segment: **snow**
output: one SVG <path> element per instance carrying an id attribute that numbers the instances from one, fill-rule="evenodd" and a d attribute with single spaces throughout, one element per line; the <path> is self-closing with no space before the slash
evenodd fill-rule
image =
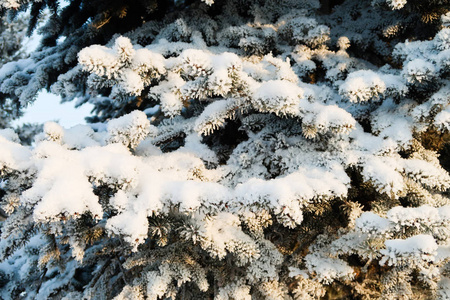
<path id="1" fill-rule="evenodd" d="M 115 72 L 117 72 L 119 65 L 114 51 L 106 47 L 98 45 L 93 45 L 79 52 L 78 57 L 79 62 L 85 70 L 92 72 L 100 76 L 105 76 L 111 78 Z"/>
<path id="2" fill-rule="evenodd" d="M 162 82 L 157 86 L 151 88 L 151 94 L 158 96 L 160 100 L 161 110 L 168 116 L 172 117 L 178 115 L 181 111 L 183 107 L 183 104 L 179 96 L 175 94 L 185 83 L 178 73 L 170 72 L 167 75 L 167 80 Z"/>
<path id="3" fill-rule="evenodd" d="M 168 116 L 174 116 L 179 115 L 182 110 L 184 106 L 183 103 L 178 96 L 171 92 L 167 93 L 162 93 L 160 96 L 161 110 Z"/>
<path id="4" fill-rule="evenodd" d="M 72 279 L 76 271 L 76 267 L 77 263 L 76 261 L 70 261 L 65 267 L 63 271 L 55 277 L 44 282 L 41 286 L 38 293 L 35 297 L 38 299 L 48 299 L 52 293 L 56 290 L 60 289 L 69 283 Z"/>
<path id="5" fill-rule="evenodd" d="M 261 62 L 261 67 L 255 75 L 260 77 L 264 80 L 269 80 L 273 79 L 276 80 L 289 81 L 296 84 L 299 82 L 299 78 L 292 69 L 289 58 L 285 60 L 275 57 L 271 54 L 267 54 L 269 55 L 265 55 Z"/>
<path id="6" fill-rule="evenodd" d="M 217 55 L 215 55 L 211 57 L 211 64 L 213 69 L 220 72 L 224 70 L 226 70 L 230 68 L 234 68 L 236 70 L 240 70 L 242 67 L 241 57 L 240 59 L 238 55 L 230 52 L 224 52 Z"/>
<path id="7" fill-rule="evenodd" d="M 449 105 L 446 109 L 440 112 L 436 115 L 434 120 L 434 124 L 436 127 L 441 129 L 441 131 L 450 131 L 450 107 Z"/>
<path id="8" fill-rule="evenodd" d="M 439 245 L 437 249 L 437 253 L 436 258 L 437 261 L 445 261 L 449 259 L 450 257 L 450 245 Z"/>
<path id="9" fill-rule="evenodd" d="M 203 161 L 211 163 L 218 163 L 218 159 L 216 153 L 210 149 L 209 149 L 207 145 L 203 144 L 201 141 L 201 136 L 196 133 L 195 133 L 188 135 L 185 139 L 185 143 L 184 147 L 181 147 L 178 151 L 182 152 L 186 152 L 194 154 L 197 157 L 201 158 Z"/>
<path id="10" fill-rule="evenodd" d="M 397 10 L 402 8 L 406 5 L 407 1 L 405 0 L 387 0 L 387 1 L 389 5 L 392 9 Z"/>
<path id="11" fill-rule="evenodd" d="M 0 135 L 0 170 L 4 168 L 8 168 L 16 170 L 26 170 L 32 168 L 31 160 L 31 152 L 28 148 L 15 143 L 4 137 L 6 134 L 10 139 L 11 137 L 7 130 L 6 132 L 2 132 L 2 135 Z"/>
<path id="12" fill-rule="evenodd" d="M 135 186 L 139 172 L 138 168 L 140 161 L 137 157 L 133 157 L 127 148 L 120 144 L 110 144 L 103 147 L 89 147 L 82 150 L 81 155 L 81 162 L 84 166 L 86 175 L 93 178 L 100 183 L 115 184 L 119 184 L 125 188 Z"/>
<path id="13" fill-rule="evenodd" d="M 130 60 L 130 58 L 134 56 L 136 51 L 135 50 L 129 38 L 128 38 L 121 36 L 115 40 L 114 48 L 113 49 L 117 54 L 121 62 L 125 62 Z"/>
<path id="14" fill-rule="evenodd" d="M 151 68 L 155 69 L 159 73 L 165 73 L 165 65 L 164 58 L 161 54 L 153 52 L 147 49 L 143 48 L 135 51 L 133 58 L 133 69 L 145 71 Z"/>
<path id="15" fill-rule="evenodd" d="M 45 280 L 40 291 L 27 296 L 49 297 L 57 287 L 70 281 L 85 252 L 103 249 L 107 260 L 111 254 L 104 241 L 115 236 L 114 255 L 119 252 L 118 267 L 125 258 L 130 267 L 140 258 L 141 279 L 128 271 L 132 285 L 126 285 L 116 299 L 147 297 L 177 298 L 176 292 L 187 282 L 195 282 L 203 292 L 213 283 L 217 298 L 251 299 L 251 294 L 283 299 L 286 286 L 281 275 L 288 267 L 292 274 L 321 288 L 334 282 L 349 282 L 376 264 L 396 267 L 379 269 L 382 276 L 413 274 L 414 280 L 447 292 L 444 268 L 449 256 L 449 202 L 450 174 L 440 165 L 437 152 L 424 147 L 419 137 L 430 129 L 444 133 L 450 129 L 449 82 L 445 77 L 449 60 L 449 31 L 445 24 L 432 40 L 398 43 L 392 56 L 386 41 L 397 42 L 402 25 L 394 22 L 399 12 L 377 11 L 379 3 L 396 11 L 407 5 L 405 0 L 381 0 L 367 7 L 359 27 L 348 18 L 349 1 L 335 7 L 332 13 L 313 17 L 321 1 L 255 4 L 242 21 L 237 10 L 224 4 L 224 15 L 213 7 L 214 14 L 202 3 L 197 15 L 177 18 L 177 10 L 170 10 L 173 20 L 148 22 L 134 32 L 114 36 L 107 46 L 92 45 L 78 52 L 78 66 L 68 70 L 66 62 L 77 54 L 48 47 L 35 55 L 46 56 L 47 62 L 36 66 L 39 56 L 6 65 L 0 70 L 1 92 L 17 96 L 25 103 L 40 89 L 51 85 L 47 72 L 48 62 L 65 61 L 49 69 L 60 77 L 52 90 L 70 99 L 82 93 L 95 105 L 97 116 L 110 121 L 104 124 L 80 125 L 67 129 L 54 122 L 47 122 L 31 148 L 18 145 L 18 135 L 10 130 L 0 130 L 0 171 L 5 175 L 0 184 L 7 193 L 3 200 L 19 199 L 20 207 L 10 204 L 12 214 L 4 223 L 0 250 L 4 254 L 22 227 L 21 214 L 28 217 L 37 230 L 49 230 L 59 246 L 68 239 L 68 245 L 60 248 L 70 262 L 65 270 L 44 266 L 61 277 Z M 94 218 L 95 229 L 104 227 L 105 233 L 93 247 L 78 236 L 77 218 L 88 211 Z M 16 253 L 15 261 L 0 264 L 7 271 L 16 270 L 24 282 L 36 261 L 25 259 L 23 249 L 43 245 L 33 240 Z M 203 257 L 225 266 L 232 265 L 239 269 L 232 279 L 219 282 L 207 280 Z M 273 235 L 313 233 L 313 240 L 285 246 Z M 339 209 L 345 228 L 329 228 L 310 219 L 327 217 Z M 366 51 L 382 59 L 393 56 L 382 68 L 352 55 L 355 51 Z M 142 111 L 133 111 L 116 119 L 137 99 Z M 139 246 L 158 251 L 150 262 Z M 367 33 L 376 30 L 386 35 L 365 41 Z M 359 198 L 359 188 L 369 189 L 370 199 Z M 375 20 L 381 13 L 390 17 L 384 22 Z M 352 254 L 359 257 L 350 266 L 348 262 Z M 347 18 L 345 22 L 335 13 L 339 10 Z M 292 261 L 284 259 L 290 254 L 299 256 Z M 180 244 L 170 244 L 173 236 Z M 184 8 L 188 13 L 197 5 Z M 57 44 L 66 47 L 67 39 Z M 366 17 L 374 12 L 374 21 Z M 239 129 L 239 139 L 233 132 Z"/>
<path id="16" fill-rule="evenodd" d="M 390 228 L 392 223 L 388 220 L 372 212 L 365 212 L 357 219 L 355 224 L 357 228 L 363 232 L 365 232 L 373 234 L 385 234 Z"/>
<path id="17" fill-rule="evenodd" d="M 216 69 L 214 73 L 208 78 L 208 85 L 213 89 L 215 94 L 222 96 L 224 96 L 230 92 L 232 84 L 232 79 L 228 76 L 228 72 L 227 69 Z"/>
<path id="18" fill-rule="evenodd" d="M 156 136 L 157 132 L 157 128 L 155 126 L 151 125 L 145 113 L 141 111 L 136 110 L 129 114 L 116 119 L 112 120 L 108 123 L 107 129 L 110 142 L 121 143 L 132 148 L 134 148 L 148 135 Z"/>
<path id="19" fill-rule="evenodd" d="M 137 246 L 145 241 L 147 237 L 148 233 L 148 223 L 147 216 L 145 211 L 138 212 L 126 210 L 125 211 L 107 220 L 106 229 L 111 233 L 123 236 L 124 240 L 131 245 L 133 245 L 133 250 L 137 252 Z"/>
<path id="20" fill-rule="evenodd" d="M 448 26 L 441 29 L 436 35 L 433 40 L 438 50 L 443 51 L 450 49 L 450 29 Z"/>
<path id="21" fill-rule="evenodd" d="M 20 6 L 19 2 L 14 0 L 4 0 L 0 3 L 1 5 L 2 6 L 7 9 L 18 9 Z"/>
<path id="22" fill-rule="evenodd" d="M 411 83 L 420 82 L 427 80 L 427 81 L 431 80 L 434 75 L 435 77 L 436 70 L 433 64 L 422 59 L 417 58 L 407 63 L 403 72 L 403 76 L 405 77 L 407 81 Z"/>
<path id="23" fill-rule="evenodd" d="M 351 43 L 348 37 L 344 36 L 343 36 L 339 38 L 337 42 L 337 46 L 342 50 L 345 50 L 351 46 Z"/>
<path id="24" fill-rule="evenodd" d="M 359 70 L 361 71 L 351 72 L 345 81 L 339 88 L 339 92 L 346 97 L 352 102 L 363 102 L 371 100 L 374 101 L 379 101 L 380 97 L 386 90 L 386 84 L 378 74 L 373 71 L 369 70 Z"/>
<path id="25" fill-rule="evenodd" d="M 142 291 L 139 286 L 132 286 L 126 285 L 123 289 L 120 294 L 116 296 L 113 300 L 139 300 L 143 298 L 144 297 Z M 70 297 L 69 299 L 66 300 L 70 300 Z M 62 299 L 65 300 L 67 299 Z"/>
<path id="26" fill-rule="evenodd" d="M 318 281 L 323 283 L 328 284 L 332 282 L 336 279 L 353 279 L 354 275 L 354 270 L 344 261 L 337 258 L 327 257 L 320 253 L 315 253 L 306 255 L 305 260 L 306 266 L 310 274 L 316 274 Z"/>
<path id="27" fill-rule="evenodd" d="M 259 85 L 260 86 L 255 85 L 254 97 L 252 101 L 253 106 L 261 112 L 272 112 L 278 115 L 299 116 L 300 114 L 300 110 L 299 101 L 303 94 L 303 90 L 295 84 L 284 80 L 270 80 Z"/>
<path id="28" fill-rule="evenodd" d="M 387 216 L 389 220 L 396 223 L 401 226 L 414 226 L 418 227 L 423 226 L 428 227 L 440 221 L 438 209 L 427 205 L 424 205 L 416 208 L 410 207 L 395 207 L 388 211 Z"/>
<path id="29" fill-rule="evenodd" d="M 315 169 L 301 169 L 283 178 L 272 179 L 268 181 L 254 178 L 236 186 L 235 193 L 238 200 L 247 206 L 251 206 L 255 201 L 264 203 L 266 201 L 276 208 L 276 212 L 285 215 L 289 215 L 296 224 L 300 224 L 303 219 L 301 208 L 314 199 L 319 199 L 331 197 L 346 197 L 347 189 L 345 183 L 348 178 L 345 174 L 327 172 L 322 169 L 317 168 Z"/>
<path id="30" fill-rule="evenodd" d="M 6 129 L 0 129 L 0 136 L 7 140 L 11 142 L 15 142 L 16 144 L 19 140 L 19 138 L 18 136 L 13 129 L 8 128 Z"/>
<path id="31" fill-rule="evenodd" d="M 43 221 L 52 220 L 61 216 L 76 217 L 85 212 L 89 211 L 101 218 L 103 213 L 97 197 L 93 192 L 91 184 L 89 182 L 82 164 L 80 164 L 80 155 L 73 151 L 66 150 L 61 146 L 53 142 L 41 142 L 34 151 L 34 155 L 38 158 L 36 164 L 38 178 L 32 188 L 25 191 L 22 195 L 21 202 L 26 205 L 36 204 L 34 212 L 34 217 L 36 221 Z"/>
<path id="32" fill-rule="evenodd" d="M 83 69 L 99 76 L 103 76 L 113 81 L 118 84 L 113 87 L 113 91 L 117 94 L 123 93 L 135 96 L 139 96 L 147 85 L 151 82 L 151 78 L 159 77 L 161 73 L 165 73 L 164 63 L 164 59 L 161 54 L 151 52 L 147 49 L 134 49 L 130 39 L 120 35 L 115 41 L 114 47 L 112 49 L 104 46 L 94 45 L 88 47 L 80 51 L 78 55 L 78 60 Z M 91 84 L 96 84 L 94 79 Z"/>
<path id="33" fill-rule="evenodd" d="M 405 239 L 385 240 L 386 249 L 379 250 L 384 256 L 380 263 L 381 264 L 387 263 L 389 266 L 401 264 L 404 259 L 409 260 L 433 262 L 437 253 L 438 246 L 435 241 L 433 237 L 429 235 L 418 235 Z"/>
<path id="34" fill-rule="evenodd" d="M 160 110 L 161 106 L 159 105 L 155 105 L 154 107 L 148 108 L 143 111 L 146 115 L 150 115 L 150 116 L 155 114 Z"/>
<path id="35" fill-rule="evenodd" d="M 64 130 L 63 142 L 70 148 L 75 149 L 82 149 L 88 147 L 101 145 L 95 138 L 95 134 L 93 130 L 90 126 L 86 125 L 77 125 Z"/>
<path id="36" fill-rule="evenodd" d="M 194 181 L 178 182 L 174 181 L 166 184 L 165 187 L 166 193 L 172 204 L 180 204 L 180 209 L 183 211 L 197 211 L 202 206 L 217 205 L 222 201 L 226 201 L 227 196 L 225 196 L 231 192 L 227 188 L 217 183 L 209 182 L 198 182 Z"/>
<path id="37" fill-rule="evenodd" d="M 128 93 L 132 95 L 139 96 L 143 90 L 145 86 L 139 74 L 132 70 L 129 69 L 124 71 L 121 74 L 122 87 L 126 93 Z"/>
<path id="38" fill-rule="evenodd" d="M 344 133 L 348 134 L 355 126 L 356 122 L 352 115 L 343 109 L 335 105 L 324 105 L 315 102 L 313 103 L 302 101 L 300 106 L 302 110 L 304 115 L 303 120 L 303 124 L 311 126 L 316 130 L 321 133 L 325 133 L 331 130 L 335 133 Z"/>
<path id="39" fill-rule="evenodd" d="M 405 186 L 404 180 L 402 175 L 398 171 L 395 164 L 392 160 L 384 160 L 383 158 L 375 156 L 371 158 L 363 163 L 363 169 L 362 174 L 365 180 L 370 181 L 382 192 L 390 196 L 397 197 L 404 190 Z"/>
<path id="40" fill-rule="evenodd" d="M 401 105 L 395 105 L 393 99 L 390 98 L 385 100 L 381 106 L 377 110 L 373 112 L 373 116 L 371 124 L 373 132 L 384 139 L 391 139 L 398 145 L 397 148 L 402 149 L 409 148 L 413 139 L 412 131 L 413 133 L 414 122 L 412 118 L 409 114 L 412 104 L 407 102 Z"/>
<path id="41" fill-rule="evenodd" d="M 206 75 L 206 72 L 209 72 L 210 69 L 213 68 L 212 61 L 212 56 L 208 53 L 202 50 L 194 49 L 187 49 L 182 52 L 180 56 L 180 60 L 185 67 L 184 68 L 188 73 L 188 75 L 195 76 L 202 75 Z"/>
<path id="42" fill-rule="evenodd" d="M 202 234 L 204 238 L 201 242 L 203 248 L 209 252 L 212 256 L 216 256 L 220 259 L 224 259 L 228 251 L 236 253 L 241 264 L 245 264 L 252 258 L 259 258 L 259 250 L 254 240 L 253 240 L 241 230 L 239 225 L 240 223 L 239 218 L 235 215 L 228 213 L 219 213 L 218 215 L 205 221 Z"/>
<path id="43" fill-rule="evenodd" d="M 440 298 L 441 299 L 446 299 L 450 298 L 450 279 L 447 277 L 442 276 L 440 281 L 439 282 L 438 295 Z"/>
<path id="44" fill-rule="evenodd" d="M 225 124 L 225 119 L 227 116 L 227 111 L 231 104 L 234 104 L 228 100 L 219 100 L 210 104 L 205 108 L 200 116 L 196 119 L 194 127 L 196 131 L 202 134 L 210 134 L 214 130 L 224 126 Z"/>
<path id="45" fill-rule="evenodd" d="M 16 61 L 10 62 L 7 63 L 1 66 L 0 71 L 0 81 L 3 81 L 7 76 L 12 74 L 27 67 L 34 65 L 34 63 L 32 59 L 26 58 L 28 59 L 21 59 Z"/>
<path id="46" fill-rule="evenodd" d="M 426 161 L 418 159 L 408 159 L 403 161 L 403 165 L 404 171 L 408 177 L 428 187 L 435 189 L 444 191 L 450 188 L 450 174 L 441 167 Z"/>
<path id="47" fill-rule="evenodd" d="M 92 129 L 87 126 L 77 126 L 70 129 L 64 129 L 56 123 L 46 123 L 45 134 L 48 138 L 41 140 L 31 154 L 35 161 L 38 178 L 32 187 L 23 193 L 20 201 L 25 205 L 36 205 L 34 212 L 34 220 L 45 222 L 68 218 L 76 218 L 88 210 L 95 216 L 100 217 L 104 214 L 93 189 L 95 185 L 106 184 L 119 187 L 119 190 L 109 203 L 119 211 L 118 215 L 108 220 L 107 227 L 110 233 L 123 235 L 128 242 L 136 247 L 145 240 L 147 232 L 147 217 L 169 205 L 177 205 L 181 211 L 192 212 L 198 211 L 201 206 L 218 206 L 222 203 L 243 203 L 248 206 L 265 199 L 277 214 L 287 216 L 299 225 L 303 218 L 301 208 L 311 200 L 346 196 L 349 179 L 342 168 L 327 170 L 319 168 L 306 170 L 302 169 L 285 177 L 268 181 L 257 179 L 251 179 L 232 190 L 216 182 L 204 182 L 203 176 L 215 180 L 217 171 L 205 169 L 201 157 L 204 161 L 217 162 L 215 154 L 202 143 L 199 136 L 194 133 L 187 137 L 185 146 L 174 152 L 163 154 L 151 145 L 150 126 L 144 112 L 136 111 L 108 123 L 106 146 L 94 139 Z M 132 154 L 127 146 L 139 144 L 135 153 L 143 153 L 146 157 L 139 157 Z M 228 104 L 224 101 L 212 103 L 222 104 Z"/>
<path id="48" fill-rule="evenodd" d="M 449 219 L 450 221 L 450 205 L 445 205 L 438 208 L 439 216 L 443 223 L 448 222 Z"/>

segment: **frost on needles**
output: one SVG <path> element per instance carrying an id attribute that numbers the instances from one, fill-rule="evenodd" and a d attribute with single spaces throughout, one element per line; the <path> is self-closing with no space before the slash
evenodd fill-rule
<path id="1" fill-rule="evenodd" d="M 34 27 L 38 14 L 48 9 L 49 18 L 40 30 L 43 37 L 40 47 L 28 57 L 6 63 L 0 69 L 0 106 L 18 104 L 11 109 L 17 114 L 36 97 L 38 90 L 49 89 L 66 101 L 89 102 L 95 106 L 89 124 L 66 128 L 48 121 L 29 147 L 20 143 L 20 136 L 11 129 L 0 129 L 0 193 L 2 209 L 8 216 L 1 226 L 0 253 L 0 299 L 216 299 L 450 299 L 450 80 L 450 15 L 448 1 L 350 1 L 271 1 L 72 1 L 60 8 L 56 1 L 22 1 L 0 0 L 1 14 L 13 19 L 17 13 L 30 8 L 30 32 Z"/>

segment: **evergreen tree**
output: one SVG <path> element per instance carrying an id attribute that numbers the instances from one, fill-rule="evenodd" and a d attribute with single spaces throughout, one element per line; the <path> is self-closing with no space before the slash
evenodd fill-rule
<path id="1" fill-rule="evenodd" d="M 289 0 L 96 1 L 75 0 L 62 7 L 57 0 L 0 0 L 1 14 L 30 10 L 29 32 L 35 29 L 39 14 L 48 9 L 50 16 L 46 24 L 38 29 L 42 36 L 41 46 L 28 58 L 9 62 L 0 69 L 0 100 L 16 103 L 19 108 L 34 100 L 38 91 L 48 89 L 66 101 L 91 102 L 96 109 L 88 124 L 67 129 L 49 121 L 34 139 L 34 147 L 21 145 L 17 134 L 10 129 L 0 130 L 0 187 L 4 192 L 1 209 L 10 214 L 1 227 L 0 254 L 0 297 L 7 299 L 450 299 L 450 188 L 449 162 L 450 98 L 450 13 L 448 0 L 299 1 Z"/>
<path id="2" fill-rule="evenodd" d="M 26 32 L 28 16 L 21 14 L 23 15 L 19 16 L 12 20 L 5 15 L 0 16 L 0 67 L 9 62 L 21 58 L 25 56 L 23 46 Z M 0 102 L 0 128 L 7 128 L 12 120 L 19 117 L 21 112 L 19 104 L 5 97 L 1 97 Z M 1 90 L 0 94 L 2 94 Z"/>

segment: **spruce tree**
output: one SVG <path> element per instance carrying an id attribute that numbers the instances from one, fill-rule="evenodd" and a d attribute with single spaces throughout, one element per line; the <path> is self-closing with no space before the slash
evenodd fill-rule
<path id="1" fill-rule="evenodd" d="M 0 68 L 0 100 L 15 103 L 18 110 L 32 102 L 40 90 L 46 89 L 78 105 L 88 102 L 95 106 L 88 124 L 65 129 L 52 121 L 45 124 L 31 146 L 22 145 L 17 134 L 10 129 L 0 130 L 0 172 L 3 210 L 9 215 L 1 227 L 0 252 L 0 297 L 4 299 L 450 299 L 450 145 L 450 9 L 448 0 L 299 1 L 289 0 L 193 0 L 69 1 L 63 5 L 55 0 L 0 0 L 0 15 L 11 17 L 29 10 L 28 33 L 38 30 L 43 37 L 39 48 L 28 57 L 7 63 Z M 36 27 L 41 14 L 48 14 L 47 23 Z"/>
<path id="2" fill-rule="evenodd" d="M 25 56 L 23 44 L 25 40 L 28 16 L 23 14 L 13 19 L 8 17 L 7 15 L 0 15 L 0 67 L 9 62 L 21 58 Z M 19 117 L 21 112 L 20 106 L 16 101 L 11 101 L 6 97 L 1 97 L 0 102 L 0 128 L 4 129 L 10 126 L 11 121 Z"/>

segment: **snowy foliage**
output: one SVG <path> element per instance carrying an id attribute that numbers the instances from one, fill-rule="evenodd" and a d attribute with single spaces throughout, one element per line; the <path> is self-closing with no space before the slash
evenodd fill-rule
<path id="1" fill-rule="evenodd" d="M 89 101 L 95 108 L 89 124 L 66 128 L 52 122 L 46 123 L 30 147 L 20 144 L 21 131 L 0 130 L 1 209 L 10 216 L 2 224 L 0 244 L 0 298 L 9 299 L 396 299 L 407 297 L 448 299 L 450 295 L 450 180 L 448 159 L 450 120 L 450 21 L 447 1 L 428 1 L 425 7 L 415 1 L 346 1 L 333 7 L 332 1 L 217 1 L 124 1 L 72 2 L 60 9 L 51 1 L 0 1 L 2 9 L 30 9 L 36 14 L 48 6 L 52 15 L 42 29 L 42 46 L 28 58 L 11 62 L 0 68 L 0 96 L 12 103 L 28 104 L 43 87 L 81 105 Z"/>

